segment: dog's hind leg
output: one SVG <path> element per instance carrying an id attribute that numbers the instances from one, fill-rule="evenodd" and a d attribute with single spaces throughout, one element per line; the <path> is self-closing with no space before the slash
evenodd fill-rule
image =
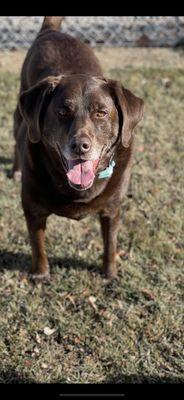
<path id="1" fill-rule="evenodd" d="M 21 164 L 19 151 L 18 144 L 18 137 L 20 128 L 22 121 L 22 117 L 19 110 L 18 105 L 16 109 L 15 108 L 13 126 L 14 136 L 16 143 L 14 147 L 14 156 L 12 169 L 9 174 L 9 177 L 14 179 L 16 181 L 20 181 L 21 179 Z"/>

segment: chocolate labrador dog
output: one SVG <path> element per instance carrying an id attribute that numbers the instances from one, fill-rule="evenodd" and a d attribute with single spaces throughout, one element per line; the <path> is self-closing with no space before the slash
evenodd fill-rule
<path id="1" fill-rule="evenodd" d="M 15 154 L 13 169 L 13 175 L 16 179 L 21 170 L 22 178 L 22 205 L 27 223 L 32 251 L 32 263 L 31 274 L 33 279 L 38 281 L 48 279 L 49 275 L 49 265 L 44 246 L 44 238 L 47 217 L 53 213 L 57 215 L 79 220 L 92 213 L 99 214 L 104 245 L 103 270 L 106 277 L 110 279 L 116 275 L 116 260 L 117 238 L 120 210 L 122 199 L 126 194 L 130 178 L 134 145 L 134 128 L 141 119 L 143 112 L 143 101 L 125 88 L 119 82 L 104 78 L 99 63 L 92 50 L 85 44 L 66 34 L 60 33 L 60 27 L 63 17 L 45 17 L 40 32 L 28 52 L 22 68 L 19 101 L 14 114 Z"/>

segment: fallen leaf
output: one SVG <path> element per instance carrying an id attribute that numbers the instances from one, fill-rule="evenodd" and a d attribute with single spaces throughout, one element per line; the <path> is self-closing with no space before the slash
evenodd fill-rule
<path id="1" fill-rule="evenodd" d="M 60 293 L 58 294 L 60 298 L 66 297 L 68 294 L 68 292 L 62 292 L 64 293 Z"/>
<path id="2" fill-rule="evenodd" d="M 98 249 L 96 250 L 100 250 L 102 247 L 102 245 L 95 240 L 91 240 L 87 248 L 90 250 L 93 248 Z"/>
<path id="3" fill-rule="evenodd" d="M 105 309 L 101 309 L 99 312 L 99 315 L 105 317 L 107 316 L 107 312 L 109 312 Z"/>
<path id="4" fill-rule="evenodd" d="M 34 353 L 39 354 L 39 350 L 38 347 L 35 347 L 34 349 Z"/>
<path id="5" fill-rule="evenodd" d="M 48 366 L 46 363 L 42 363 L 41 366 L 41 368 L 45 369 L 49 367 Z"/>
<path id="6" fill-rule="evenodd" d="M 45 335 L 49 336 L 53 334 L 55 331 L 55 329 L 50 329 L 49 327 L 45 327 L 44 330 Z"/>
<path id="7" fill-rule="evenodd" d="M 76 305 L 75 302 L 74 297 L 68 294 L 66 297 L 68 300 L 69 298 L 69 300 L 75 308 Z"/>
<path id="8" fill-rule="evenodd" d="M 126 251 L 121 249 L 118 251 L 117 251 L 116 255 L 120 257 L 125 255 L 126 253 Z"/>
<path id="9" fill-rule="evenodd" d="M 155 300 L 155 298 L 154 294 L 147 289 L 146 288 L 142 288 L 141 290 L 141 294 L 142 292 L 148 300 Z"/>
<path id="10" fill-rule="evenodd" d="M 77 344 L 81 343 L 82 339 L 81 337 L 75 337 L 74 340 L 75 344 Z"/>
<path id="11" fill-rule="evenodd" d="M 117 300 L 118 306 L 121 310 L 124 309 L 123 302 L 119 300 Z"/>
<path id="12" fill-rule="evenodd" d="M 96 298 L 94 296 L 90 296 L 88 299 L 89 302 L 92 307 L 96 312 L 98 309 L 95 303 L 96 302 Z"/>
<path id="13" fill-rule="evenodd" d="M 163 78 L 162 81 L 163 86 L 167 87 L 166 88 L 170 87 L 172 82 L 171 79 L 166 77 L 167 78 Z"/>
<path id="14" fill-rule="evenodd" d="M 89 290 L 85 288 L 80 294 L 83 295 L 85 295 L 89 293 Z"/>
<path id="15" fill-rule="evenodd" d="M 172 369 L 169 365 L 163 364 L 159 364 L 159 368 L 161 369 L 165 369 L 166 370 L 171 371 Z"/>
<path id="16" fill-rule="evenodd" d="M 39 335 L 37 333 L 36 336 L 36 341 L 39 345 L 41 343 L 41 339 Z"/>

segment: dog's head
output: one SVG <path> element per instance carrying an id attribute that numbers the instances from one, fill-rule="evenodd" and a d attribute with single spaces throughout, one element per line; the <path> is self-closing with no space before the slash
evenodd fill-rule
<path id="1" fill-rule="evenodd" d="M 105 159 L 109 159 L 109 157 L 115 144 L 121 140 L 122 146 L 129 147 L 132 140 L 134 128 L 142 117 L 143 109 L 143 101 L 121 85 L 116 81 L 99 77 L 93 77 L 81 74 L 79 75 L 50 76 L 42 80 L 28 90 L 21 93 L 19 104 L 21 112 L 28 126 L 28 137 L 31 142 L 36 143 L 42 141 L 49 155 L 52 156 L 57 169 L 64 167 L 69 184 L 74 188 L 80 190 L 85 190 L 92 186 L 96 174 Z"/>

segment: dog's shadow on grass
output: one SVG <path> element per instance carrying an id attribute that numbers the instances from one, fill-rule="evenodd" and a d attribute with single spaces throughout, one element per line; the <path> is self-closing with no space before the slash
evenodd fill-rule
<path id="1" fill-rule="evenodd" d="M 14 368 L 10 368 L 6 371 L 0 371 L 0 383 L 3 384 L 12 384 L 16 383 L 23 384 L 32 384 L 37 382 L 33 379 L 29 377 L 25 374 L 24 375 L 20 374 L 13 369 Z"/>
<path id="2" fill-rule="evenodd" d="M 165 384 L 179 384 L 183 383 L 182 378 L 172 376 L 165 377 L 161 377 L 157 375 L 136 375 L 134 374 L 126 375 L 122 375 L 112 376 L 103 380 L 101 384 L 104 389 L 104 393 L 107 393 L 107 388 L 112 385 L 114 385 L 114 393 L 116 393 L 116 384 L 121 385 L 127 384 L 131 386 L 135 384 Z M 40 382 L 36 379 L 34 379 L 26 374 L 17 372 L 12 368 L 10 368 L 6 371 L 0 371 L 0 384 L 34 384 L 43 386 L 44 382 Z M 66 378 L 62 378 L 54 380 L 50 383 L 51 385 L 56 384 L 56 385 L 67 384 L 68 382 Z M 83 393 L 83 388 L 81 388 L 80 393 Z M 101 394 L 103 391 L 100 390 Z M 100 392 L 97 390 L 98 394 Z M 117 388 L 120 389 L 120 386 Z"/>
<path id="3" fill-rule="evenodd" d="M 7 270 L 11 271 L 16 270 L 20 272 L 25 273 L 29 272 L 31 267 L 31 256 L 21 252 L 17 253 L 12 252 L 4 250 L 0 250 L 0 271 Z M 91 272 L 96 272 L 101 274 L 101 270 L 99 268 L 97 264 L 90 263 L 84 259 L 82 260 L 77 258 L 67 257 L 61 258 L 63 257 L 54 257 L 50 256 L 49 261 L 51 270 L 51 274 L 53 273 L 56 267 L 62 268 L 60 269 L 65 268 L 69 270 L 72 269 L 87 270 Z"/>
<path id="4" fill-rule="evenodd" d="M 183 382 L 182 377 L 177 377 L 171 375 L 173 374 L 163 377 L 158 376 L 160 375 L 155 374 L 145 375 L 137 374 L 123 375 L 125 374 L 110 375 L 100 383 L 105 384 L 111 384 L 109 385 L 116 384 L 138 384 L 176 384 L 181 383 Z"/>
<path id="5" fill-rule="evenodd" d="M 3 164 L 1 165 L 6 164 L 11 164 L 12 162 L 12 158 L 8 157 L 0 156 L 0 165 Z"/>
<path id="6" fill-rule="evenodd" d="M 12 173 L 13 158 L 2 156 L 0 156 L 0 171 L 4 172 L 4 174 L 5 174 L 7 178 L 12 178 L 12 176 L 11 171 Z"/>

